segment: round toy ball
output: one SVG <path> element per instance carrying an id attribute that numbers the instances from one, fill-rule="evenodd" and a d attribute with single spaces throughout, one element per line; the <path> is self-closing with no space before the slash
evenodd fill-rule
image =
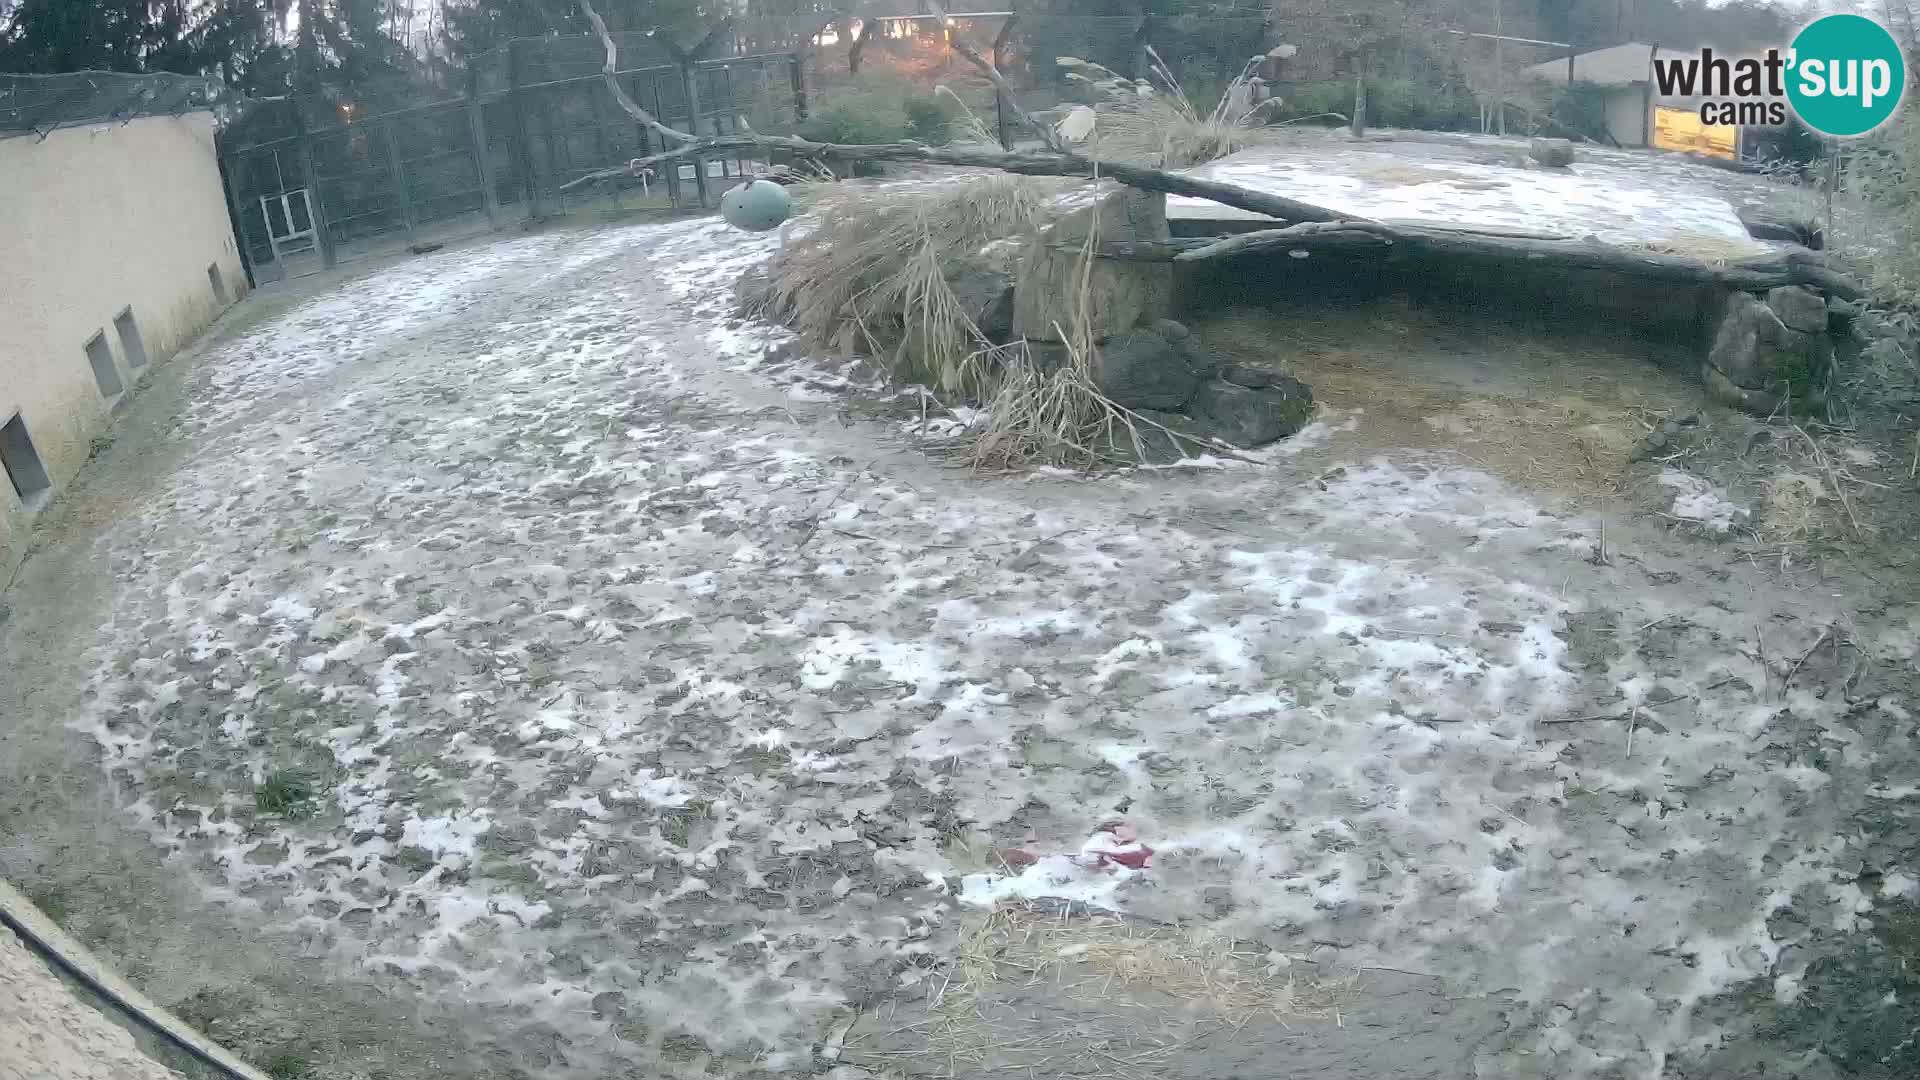
<path id="1" fill-rule="evenodd" d="M 720 208 L 723 219 L 735 227 L 751 232 L 764 232 L 775 228 L 787 220 L 792 210 L 791 196 L 781 185 L 761 178 L 731 188 L 721 197 Z"/>

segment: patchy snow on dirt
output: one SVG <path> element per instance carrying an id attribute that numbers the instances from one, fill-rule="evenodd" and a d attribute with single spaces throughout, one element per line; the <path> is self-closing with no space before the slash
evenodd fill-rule
<path id="1" fill-rule="evenodd" d="M 1496 139 L 1435 141 L 1413 137 L 1387 142 L 1356 143 L 1304 133 L 1286 143 L 1253 147 L 1187 171 L 1197 177 L 1226 182 L 1377 220 L 1537 231 L 1580 237 L 1594 235 L 1607 242 L 1669 245 L 1708 244 L 1713 258 L 1733 253 L 1763 254 L 1767 248 L 1749 235 L 1731 203 L 1704 178 L 1653 164 L 1651 154 L 1601 153 L 1582 147 L 1575 165 L 1565 168 L 1528 167 L 1524 146 Z M 1166 203 L 1169 219 L 1263 219 L 1262 215 L 1191 197 L 1171 196 Z"/>
<path id="2" fill-rule="evenodd" d="M 1295 457 L 1218 469 L 987 481 L 935 463 L 893 425 L 843 423 L 789 391 L 833 371 L 795 359 L 776 380 L 751 359 L 767 328 L 728 322 L 732 277 L 776 244 L 700 222 L 551 235 L 425 257 L 351 283 L 208 353 L 200 408 L 223 423 L 201 452 L 100 548 L 120 590 L 82 717 L 139 819 L 220 901 L 260 909 L 327 950 L 497 1010 L 499 1034 L 540 1077 L 806 1070 L 834 1018 L 924 988 L 950 956 L 955 905 L 1046 896 L 1218 927 L 1286 954 L 1330 945 L 1347 960 L 1446 973 L 1467 993 L 1505 991 L 1516 1000 L 1506 1041 L 1483 1050 L 1483 1076 L 1537 1076 L 1539 1054 L 1555 1054 L 1555 1075 L 1657 1075 L 1666 1054 L 1694 1039 L 1689 1006 L 1743 979 L 1786 975 L 1768 917 L 1791 902 L 1809 919 L 1854 920 L 1876 902 L 1845 877 L 1848 842 L 1825 825 L 1863 792 L 1758 737 L 1790 719 L 1843 746 L 1832 769 L 1872 770 L 1877 754 L 1841 704 L 1799 689 L 1773 702 L 1738 599 L 1669 625 L 1672 664 L 1621 638 L 1603 663 L 1570 627 L 1601 606 L 1635 626 L 1686 602 L 1674 589 L 1602 580 L 1591 524 L 1550 512 L 1480 472 L 1411 457 L 1326 461 L 1338 417 L 1316 424 Z M 255 785 L 288 768 L 315 777 L 316 798 L 292 815 L 260 810 Z M 1016 846 L 1037 856 L 1019 869 L 981 854 Z"/>
<path id="3" fill-rule="evenodd" d="M 1750 518 L 1750 511 L 1733 503 L 1724 491 L 1705 478 L 1669 467 L 1658 475 L 1658 484 L 1674 492 L 1670 512 L 1674 517 L 1700 526 L 1710 531 L 1724 533 L 1735 524 Z"/>

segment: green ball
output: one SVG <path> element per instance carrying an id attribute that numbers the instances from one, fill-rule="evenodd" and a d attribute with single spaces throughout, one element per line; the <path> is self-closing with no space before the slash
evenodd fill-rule
<path id="1" fill-rule="evenodd" d="M 747 231 L 762 232 L 774 229 L 787 220 L 792 210 L 791 196 L 781 185 L 762 179 L 757 179 L 729 189 L 721 198 L 720 207 L 722 218 L 733 226 Z"/>

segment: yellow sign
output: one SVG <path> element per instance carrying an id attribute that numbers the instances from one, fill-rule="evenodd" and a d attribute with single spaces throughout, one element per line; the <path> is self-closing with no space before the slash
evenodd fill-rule
<path id="1" fill-rule="evenodd" d="M 1656 105 L 1654 112 L 1654 134 L 1652 145 L 1658 149 L 1689 152 L 1730 159 L 1737 158 L 1739 127 L 1732 125 L 1708 125 L 1703 123 L 1695 111 Z"/>

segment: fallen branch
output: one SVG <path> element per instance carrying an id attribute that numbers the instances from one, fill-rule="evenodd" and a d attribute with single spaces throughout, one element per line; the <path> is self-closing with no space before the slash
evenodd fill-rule
<path id="1" fill-rule="evenodd" d="M 1366 220 L 1286 197 L 1147 167 L 1047 152 L 1010 152 L 984 148 L 932 147 L 916 142 L 873 144 L 830 144 L 795 137 L 745 133 L 704 138 L 669 151 L 631 160 L 626 167 L 590 173 L 559 188 L 564 192 L 616 177 L 634 176 L 660 163 L 723 151 L 783 152 L 802 157 L 855 161 L 908 161 L 940 165 L 993 169 L 1021 175 L 1110 179 L 1140 190 L 1199 198 L 1285 220 L 1322 222 Z"/>
<path id="2" fill-rule="evenodd" d="M 1762 289 L 1787 284 L 1814 284 L 1845 299 L 1865 295 L 1857 283 L 1822 264 L 1817 253 L 1798 250 L 1718 265 L 1685 256 L 1640 251 L 1592 239 L 1469 229 L 1357 221 L 1326 222 L 1322 220 L 1217 239 L 1173 255 L 1173 261 L 1186 262 L 1268 252 L 1370 249 L 1507 263 L 1520 263 L 1605 271 L 1658 280 L 1717 285 L 1746 290 Z"/>
<path id="3" fill-rule="evenodd" d="M 576 0 L 602 42 L 607 56 L 601 73 L 622 109 L 665 139 L 681 146 L 631 161 L 625 167 L 595 171 L 561 186 L 558 191 L 567 192 L 612 179 L 639 176 L 658 164 L 730 150 L 778 151 L 802 157 L 857 161 L 895 160 L 994 169 L 1022 175 L 1105 178 L 1146 191 L 1195 197 L 1289 221 L 1365 220 L 1281 196 L 1141 166 L 1094 160 L 1070 152 L 1053 128 L 1018 107 L 1012 87 L 992 63 L 956 36 L 951 39 L 955 50 L 982 70 L 1008 103 L 1009 109 L 1051 149 L 1042 154 L 959 148 L 934 148 L 915 142 L 876 144 L 830 144 L 795 137 L 746 133 L 700 138 L 664 125 L 627 96 L 616 79 L 616 44 L 588 0 Z M 942 16 L 945 10 L 936 1 L 933 5 Z"/>

